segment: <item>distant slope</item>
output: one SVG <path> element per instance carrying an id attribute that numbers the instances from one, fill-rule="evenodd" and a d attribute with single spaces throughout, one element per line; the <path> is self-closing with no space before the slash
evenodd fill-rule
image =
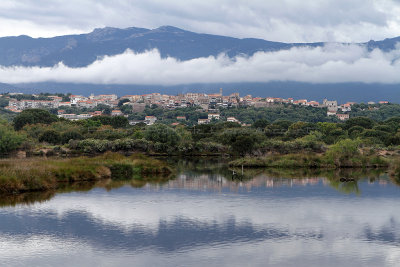
<path id="1" fill-rule="evenodd" d="M 28 93 L 52 92 L 81 94 L 89 96 L 92 93 L 98 94 L 107 93 L 116 93 L 120 96 L 128 94 L 144 94 L 156 92 L 174 95 L 181 93 L 194 92 L 211 93 L 215 93 L 219 92 L 219 88 L 223 88 L 223 94 L 228 95 L 235 92 L 239 92 L 242 95 L 252 94 L 253 96 L 268 97 L 277 97 L 314 100 L 321 101 L 325 98 L 338 100 L 341 104 L 349 101 L 360 102 L 376 101 L 387 100 L 394 103 L 400 103 L 400 85 L 384 84 L 343 83 L 333 84 L 314 84 L 294 82 L 247 83 L 211 84 L 196 84 L 173 86 L 139 85 L 122 85 L 82 84 L 60 83 L 49 83 L 16 84 L 16 86 L 25 89 L 19 90 Z"/>
<path id="2" fill-rule="evenodd" d="M 32 38 L 27 36 L 9 37 L 0 38 L 0 65 L 5 66 L 53 66 L 60 62 L 72 67 L 80 67 L 89 65 L 98 58 L 107 55 L 114 55 L 123 53 L 128 48 L 136 52 L 141 52 L 152 49 L 158 49 L 163 57 L 171 56 L 180 60 L 187 60 L 201 57 L 216 56 L 223 52 L 232 57 L 239 55 L 252 55 L 259 51 L 274 51 L 291 48 L 297 46 L 321 46 L 325 43 L 288 43 L 274 42 L 258 39 L 241 39 L 223 36 L 196 33 L 169 26 L 164 26 L 153 30 L 133 27 L 125 29 L 109 28 L 95 29 L 92 33 L 77 35 L 70 35 L 51 38 Z M 397 42 L 400 41 L 400 37 L 377 42 L 373 41 L 364 44 L 370 49 L 379 48 L 386 50 L 394 49 Z"/>
<path id="3" fill-rule="evenodd" d="M 22 89 L 17 87 L 13 85 L 2 83 L 0 83 L 0 95 L 1 93 L 12 92 L 17 92 L 22 91 Z"/>

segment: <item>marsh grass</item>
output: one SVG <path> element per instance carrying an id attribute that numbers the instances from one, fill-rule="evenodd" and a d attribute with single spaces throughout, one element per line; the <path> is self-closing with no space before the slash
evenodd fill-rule
<path id="1" fill-rule="evenodd" d="M 263 168 L 267 167 L 270 168 L 318 168 L 326 169 L 349 168 L 381 168 L 390 166 L 390 161 L 384 158 L 377 156 L 368 156 L 360 155 L 356 157 L 343 159 L 337 158 L 333 159 L 325 155 L 315 154 L 290 154 L 288 155 L 274 155 L 262 157 L 247 157 L 234 160 L 229 163 L 230 166 L 237 167 L 243 166 L 250 168 Z"/>
<path id="2" fill-rule="evenodd" d="M 61 183 L 71 183 L 89 181 L 98 181 L 108 179 L 122 180 L 123 179 L 140 179 L 143 177 L 151 175 L 168 175 L 173 171 L 164 162 L 141 155 L 135 155 L 128 157 L 114 153 L 105 153 L 104 155 L 92 158 L 83 157 L 64 159 L 45 159 L 41 158 L 19 159 L 6 159 L 0 160 L 0 193 L 17 193 L 33 191 L 55 190 L 59 188 Z"/>

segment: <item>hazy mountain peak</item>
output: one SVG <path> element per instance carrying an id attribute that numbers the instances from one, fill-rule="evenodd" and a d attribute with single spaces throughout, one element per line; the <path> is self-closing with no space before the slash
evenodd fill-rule
<path id="1" fill-rule="evenodd" d="M 187 31 L 186 31 L 182 29 L 181 29 L 173 26 L 165 25 L 163 26 L 162 26 L 156 29 L 155 30 L 167 32 L 189 32 Z"/>
<path id="2" fill-rule="evenodd" d="M 112 27 L 97 28 L 87 34 L 62 36 L 51 38 L 40 38 L 34 39 L 27 36 L 0 38 L 0 66 L 53 66 L 60 62 L 72 67 L 82 67 L 90 64 L 100 57 L 120 54 L 129 49 L 138 53 L 153 49 L 159 50 L 162 57 L 172 57 L 182 60 L 187 60 L 202 57 L 217 56 L 222 53 L 226 53 L 230 57 L 241 55 L 250 56 L 257 52 L 263 51 L 265 52 L 282 50 L 302 46 L 316 47 L 325 45 L 322 43 L 289 43 L 273 42 L 260 39 L 250 38 L 239 39 L 231 37 L 190 32 L 173 26 L 166 25 L 155 29 L 149 29 L 132 27 L 123 29 Z M 378 41 L 372 41 L 360 45 L 365 45 L 370 49 L 379 48 L 386 51 L 394 49 L 399 41 L 400 37 Z"/>

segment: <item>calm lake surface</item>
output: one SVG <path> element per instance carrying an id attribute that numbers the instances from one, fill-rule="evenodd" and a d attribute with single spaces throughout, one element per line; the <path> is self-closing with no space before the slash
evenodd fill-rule
<path id="1" fill-rule="evenodd" d="M 279 173 L 245 170 L 232 178 L 232 171 L 223 164 L 199 161 L 194 163 L 178 162 L 178 173 L 170 180 L 159 183 L 145 183 L 140 185 L 130 182 L 87 186 L 79 191 L 27 195 L 1 199 L 0 216 L 0 266 L 336 266 L 400 266 L 400 187 L 392 182 L 384 172 L 344 174 L 360 178 L 355 182 L 342 183 L 337 179 L 342 173 L 313 174 L 307 173 Z"/>

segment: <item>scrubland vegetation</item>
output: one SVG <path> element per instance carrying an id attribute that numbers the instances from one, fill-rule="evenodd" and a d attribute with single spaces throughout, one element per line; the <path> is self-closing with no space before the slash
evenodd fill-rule
<path id="1" fill-rule="evenodd" d="M 10 192 L 32 188 L 38 190 L 55 187 L 58 181 L 78 181 L 84 176 L 86 180 L 107 178 L 130 177 L 140 172 L 159 172 L 159 162 L 155 163 L 149 158 L 138 158 L 137 153 L 150 155 L 169 156 L 222 156 L 231 158 L 233 166 L 288 168 L 371 168 L 390 167 L 394 176 L 400 172 L 399 162 L 400 150 L 400 117 L 393 117 L 383 120 L 376 120 L 366 117 L 354 117 L 345 122 L 307 122 L 276 119 L 270 121 L 263 118 L 257 120 L 250 126 L 242 126 L 236 123 L 214 121 L 210 124 L 193 126 L 187 125 L 169 126 L 162 121 L 150 126 L 142 124 L 130 126 L 126 118 L 120 117 L 101 116 L 79 121 L 70 121 L 58 118 L 46 110 L 24 110 L 12 122 L 0 121 L 0 153 L 5 157 L 27 155 L 28 159 L 22 160 L 18 166 L 12 166 L 13 160 L 1 160 L 0 188 Z M 28 156 L 56 156 L 68 158 L 63 160 L 48 159 L 42 162 Z M 135 158 L 124 158 L 112 159 L 110 154 L 105 152 L 116 152 L 127 155 L 136 154 Z M 15 177 L 26 177 L 21 180 Z M 95 158 L 82 158 L 88 156 Z"/>

